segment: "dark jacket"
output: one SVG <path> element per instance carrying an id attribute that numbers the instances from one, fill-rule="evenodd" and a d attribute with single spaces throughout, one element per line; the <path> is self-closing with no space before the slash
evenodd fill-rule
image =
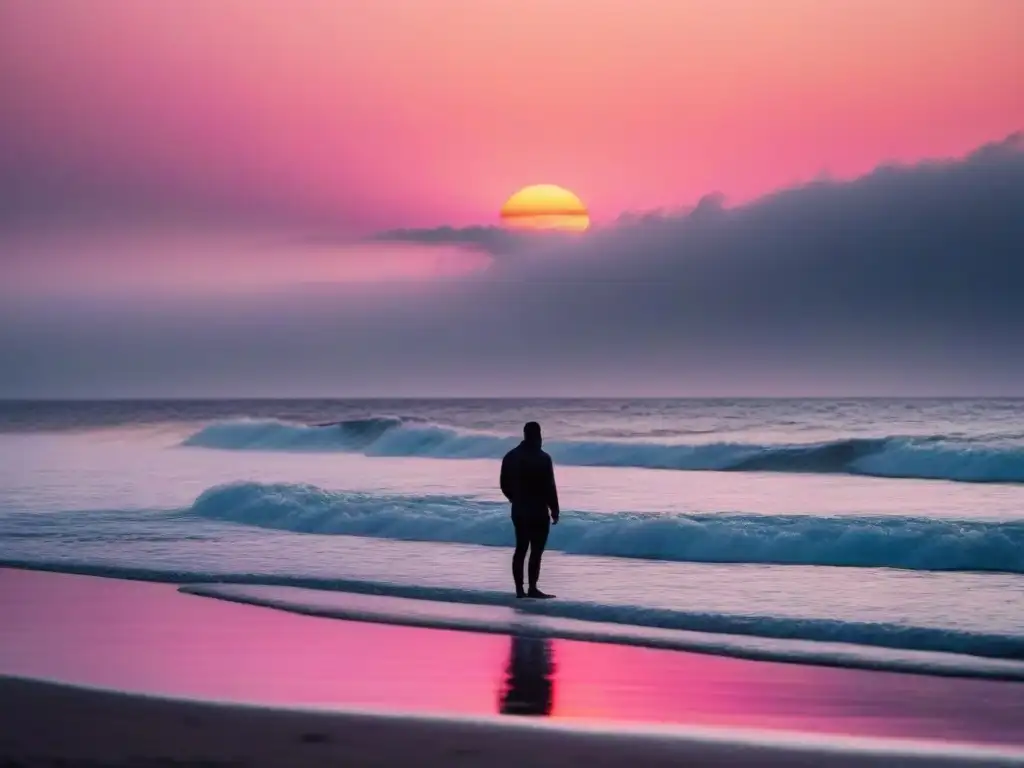
<path id="1" fill-rule="evenodd" d="M 504 456 L 501 467 L 500 484 L 502 492 L 511 503 L 513 519 L 547 519 L 549 510 L 553 520 L 557 520 L 560 512 L 552 461 L 549 455 L 538 446 L 524 441 Z"/>

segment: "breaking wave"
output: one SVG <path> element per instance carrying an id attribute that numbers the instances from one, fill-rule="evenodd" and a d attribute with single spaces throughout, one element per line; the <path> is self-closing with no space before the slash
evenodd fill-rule
<path id="1" fill-rule="evenodd" d="M 863 567 L 883 567 L 929 571 L 979 571 L 1024 573 L 1024 522 L 989 522 L 901 517 L 829 517 L 738 514 L 680 514 L 565 512 L 559 525 L 553 529 L 548 547 L 565 553 L 684 562 Z M 445 542 L 497 546 L 514 544 L 506 505 L 458 496 L 396 496 L 330 491 L 309 485 L 241 483 L 213 487 L 202 493 L 188 512 L 206 519 L 295 532 L 346 535 L 412 541 Z"/>
<path id="2" fill-rule="evenodd" d="M 812 444 L 750 444 L 719 442 L 682 444 L 599 441 L 551 441 L 544 444 L 555 460 L 564 465 L 713 471 L 820 473 L 861 475 L 881 477 L 987 483 L 1024 483 L 1024 446 L 996 445 L 937 437 L 919 437 L 851 438 Z M 372 417 L 313 426 L 270 420 L 237 420 L 210 424 L 186 439 L 183 445 L 230 450 L 358 452 L 369 456 L 424 457 L 443 459 L 499 458 L 518 440 L 484 433 L 464 431 L 423 421 L 396 417 Z"/>

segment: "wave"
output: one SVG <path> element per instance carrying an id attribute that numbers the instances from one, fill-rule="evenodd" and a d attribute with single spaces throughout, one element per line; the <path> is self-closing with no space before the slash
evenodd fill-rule
<path id="1" fill-rule="evenodd" d="M 811 444 L 751 444 L 720 442 L 686 444 L 610 441 L 549 441 L 544 445 L 556 461 L 564 465 L 706 471 L 817 473 L 984 483 L 1024 483 L 1024 446 L 992 445 L 936 436 L 911 438 L 894 436 L 882 438 L 850 438 Z M 358 452 L 368 456 L 423 457 L 442 459 L 499 459 L 518 439 L 468 431 L 397 416 L 379 416 L 311 426 L 272 420 L 237 420 L 212 423 L 185 439 L 182 445 L 215 449 L 324 452 Z"/>
<path id="2" fill-rule="evenodd" d="M 674 514 L 565 512 L 559 525 L 553 529 L 548 548 L 568 553 L 684 562 L 867 567 L 883 567 L 931 571 L 985 571 L 1024 573 L 1024 522 L 990 522 L 898 517 L 830 517 L 735 514 Z M 331 491 L 308 485 L 243 482 L 212 487 L 200 495 L 188 512 L 205 519 L 304 533 L 348 535 L 400 540 L 512 546 L 513 538 L 506 505 L 460 496 L 397 496 Z"/>

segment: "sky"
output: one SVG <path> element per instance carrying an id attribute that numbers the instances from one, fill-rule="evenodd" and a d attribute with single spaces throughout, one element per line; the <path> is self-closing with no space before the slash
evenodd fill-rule
<path id="1" fill-rule="evenodd" d="M 1024 204 L 1024 4 L 1011 0 L 221 0 L 0 0 L 0 397 L 153 396 L 1024 394 L 1017 340 L 1024 335 L 1021 214 Z M 499 229 L 499 208 L 519 187 L 555 183 L 574 191 L 589 208 L 593 228 L 583 235 L 522 235 Z"/>

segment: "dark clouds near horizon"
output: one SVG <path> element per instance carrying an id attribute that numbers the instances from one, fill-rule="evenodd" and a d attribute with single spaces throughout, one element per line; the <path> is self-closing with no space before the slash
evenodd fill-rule
<path id="1" fill-rule="evenodd" d="M 494 254 L 493 266 L 480 274 L 421 286 L 397 285 L 362 290 L 315 288 L 195 304 L 139 302 L 8 308 L 0 336 L 0 395 L 545 395 L 1024 394 L 1024 143 L 1019 134 L 958 159 L 881 168 L 855 181 L 816 181 L 732 209 L 711 196 L 691 211 L 626 218 L 581 237 L 530 237 L 494 228 L 403 230 L 379 234 L 375 240 L 474 248 Z"/>

